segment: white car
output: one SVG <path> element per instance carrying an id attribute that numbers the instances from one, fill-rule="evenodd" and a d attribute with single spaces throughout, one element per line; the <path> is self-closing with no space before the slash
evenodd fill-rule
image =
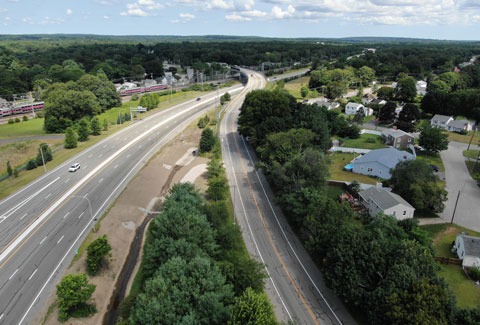
<path id="1" fill-rule="evenodd" d="M 79 168 L 80 170 L 80 164 L 78 163 L 73 164 L 69 169 L 69 172 L 76 172 Z"/>

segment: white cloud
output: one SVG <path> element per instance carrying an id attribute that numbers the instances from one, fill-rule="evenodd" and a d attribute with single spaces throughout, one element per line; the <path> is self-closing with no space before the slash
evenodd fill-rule
<path id="1" fill-rule="evenodd" d="M 4 8 L 0 8 L 0 13 L 4 13 L 5 12 L 9 10 L 5 8 Z"/>
<path id="2" fill-rule="evenodd" d="M 251 10 L 254 6 L 255 5 L 254 0 L 234 0 L 234 7 L 238 10 Z"/>
<path id="3" fill-rule="evenodd" d="M 3 18 L 5 19 L 3 20 L 10 21 L 11 19 L 11 18 L 7 16 Z"/>
<path id="4" fill-rule="evenodd" d="M 193 19 L 196 17 L 192 14 L 186 13 L 181 13 L 180 12 L 179 17 L 185 20 L 186 21 L 188 21 Z"/>
<path id="5" fill-rule="evenodd" d="M 67 15 L 70 15 L 74 12 L 70 9 L 67 9 L 66 12 Z"/>
<path id="6" fill-rule="evenodd" d="M 178 23 L 181 21 L 177 19 L 175 20 L 171 20 L 168 22 L 173 23 Z"/>
<path id="7" fill-rule="evenodd" d="M 278 19 L 282 19 L 287 17 L 291 17 L 294 13 L 295 12 L 295 8 L 291 5 L 289 5 L 286 11 L 283 11 L 280 7 L 276 6 L 273 7 L 271 13 L 272 11 L 272 14 L 273 18 Z"/>
<path id="8" fill-rule="evenodd" d="M 134 3 L 128 3 L 126 6 L 128 10 L 125 12 L 121 12 L 120 15 L 125 16 L 135 16 L 139 17 L 154 16 L 157 14 L 154 12 L 165 8 L 165 6 L 153 0 L 139 0 Z"/>
<path id="9" fill-rule="evenodd" d="M 8 2 L 19 2 L 19 0 L 8 0 Z"/>
<path id="10" fill-rule="evenodd" d="M 103 16 L 104 19 L 107 20 L 111 17 L 108 16 L 107 15 Z"/>
<path id="11" fill-rule="evenodd" d="M 123 16 L 128 16 L 145 17 L 150 15 L 141 9 L 139 8 L 131 8 L 133 9 L 128 9 L 127 12 L 121 12 L 120 15 Z"/>
<path id="12" fill-rule="evenodd" d="M 233 14 L 229 15 L 226 15 L 225 18 L 228 21 L 232 21 L 236 22 L 243 21 L 249 21 L 253 20 L 251 18 L 242 16 L 237 14 Z"/>
<path id="13" fill-rule="evenodd" d="M 22 17 L 22 22 L 30 24 L 33 24 L 33 19 L 29 17 L 24 17 L 23 19 Z"/>

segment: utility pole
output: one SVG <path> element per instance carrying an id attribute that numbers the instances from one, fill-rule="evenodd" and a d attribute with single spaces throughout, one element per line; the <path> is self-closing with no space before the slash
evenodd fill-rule
<path id="1" fill-rule="evenodd" d="M 477 126 L 476 124 L 473 128 L 473 133 L 470 140 L 468 145 L 467 150 L 469 150 L 471 144 L 474 137 L 476 130 Z"/>
<path id="2" fill-rule="evenodd" d="M 40 149 L 43 165 L 45 173 L 46 171 L 47 173 L 47 171 L 44 158 L 42 145 L 40 145 Z"/>
<path id="3" fill-rule="evenodd" d="M 453 222 L 457 206 L 461 191 L 459 189 L 458 193 L 454 208 L 453 214 L 452 215 L 451 224 L 453 224 Z"/>

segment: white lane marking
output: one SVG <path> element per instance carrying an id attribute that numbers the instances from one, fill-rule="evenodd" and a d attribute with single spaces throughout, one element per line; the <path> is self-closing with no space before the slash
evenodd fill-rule
<path id="1" fill-rule="evenodd" d="M 63 219 L 67 219 L 66 218 L 70 213 L 71 212 L 67 212 L 64 216 Z"/>
<path id="2" fill-rule="evenodd" d="M 85 212 L 85 211 L 81 213 L 78 218 L 80 219 L 83 215 Z"/>
<path id="3" fill-rule="evenodd" d="M 139 148 L 142 148 L 143 146 L 144 145 L 140 145 Z"/>
<path id="4" fill-rule="evenodd" d="M 118 165 L 117 163 L 114 167 L 115 170 L 118 166 Z"/>
<path id="5" fill-rule="evenodd" d="M 68 183 L 70 180 L 70 178 L 67 179 L 67 181 L 66 179 L 64 183 Z"/>
<path id="6" fill-rule="evenodd" d="M 48 187 L 52 184 L 56 182 L 61 177 L 57 177 L 57 178 L 32 195 L 16 205 L 7 211 L 1 216 L 4 217 L 0 223 L 4 220 L 10 216 L 27 203 L 31 200 L 37 195 L 39 194 Z"/>
<path id="7" fill-rule="evenodd" d="M 35 269 L 33 273 L 32 273 L 28 279 L 28 281 L 30 281 L 36 273 L 38 270 L 39 269 Z"/>
<path id="8" fill-rule="evenodd" d="M 125 157 L 128 159 L 131 155 L 132 154 L 129 154 Z"/>
<path id="9" fill-rule="evenodd" d="M 48 177 L 52 174 L 60 169 L 70 166 L 73 162 L 83 155 L 85 155 L 89 152 L 100 147 L 104 143 L 109 141 L 113 139 L 113 137 L 119 134 L 128 132 L 137 125 L 135 123 L 120 130 L 116 133 L 107 137 L 96 144 L 87 148 L 78 155 L 80 156 L 76 156 L 71 159 L 66 161 L 48 172 L 39 177 L 27 185 L 4 199 L 0 200 L 0 206 L 18 195 Z M 194 104 L 196 100 L 192 99 L 181 103 L 177 104 L 153 114 L 150 115 L 144 118 L 144 121 L 149 121 L 156 118 L 161 115 L 166 114 L 173 110 L 186 105 Z M 232 87 L 226 90 L 231 93 L 235 93 L 244 88 L 244 86 L 239 86 L 237 87 Z M 214 97 L 215 99 L 218 97 Z"/>
<path id="10" fill-rule="evenodd" d="M 136 169 L 141 163 L 144 163 L 144 159 L 150 155 L 152 151 L 157 150 L 157 146 L 163 141 L 161 140 L 168 138 L 179 127 L 175 128 L 160 140 L 157 145 L 152 147 L 134 166 L 111 193 L 97 211 L 77 237 L 72 244 L 55 268 L 37 294 L 19 322 L 19 325 L 24 321 L 30 311 L 33 307 L 44 290 L 68 255 L 83 235 L 87 229 L 90 229 L 90 225 L 94 219 L 100 212 L 115 193 L 120 187 Z M 95 168 L 98 169 L 103 168 L 103 166 L 112 160 L 124 150 L 136 141 L 135 139 L 130 141 L 127 145 L 121 148 L 103 163 Z M 170 122 L 171 117 L 158 124 L 149 130 L 143 133 L 148 133 L 162 125 L 169 122 Z M 244 88 L 243 87 L 228 91 L 232 94 Z M 199 105 L 195 105 L 177 114 L 184 113 Z M 97 171 L 94 170 L 84 177 L 85 178 Z M 79 183 L 78 187 L 83 184 L 82 179 Z M 214 97 L 210 100 L 214 100 L 218 97 Z M 69 195 L 68 191 L 64 196 Z M 0 256 L 0 263 L 3 257 Z M 135 138 L 137 139 L 142 137 L 142 136 Z M 218 96 L 221 96 L 225 93 L 223 93 Z"/>
<path id="11" fill-rule="evenodd" d="M 47 238 L 47 236 L 45 236 L 39 244 L 39 245 L 43 244 L 43 243 Z"/>
<path id="12" fill-rule="evenodd" d="M 6 219 L 8 217 L 1 216 L 0 219 Z"/>
<path id="13" fill-rule="evenodd" d="M 282 234 L 290 249 L 293 253 L 296 259 L 312 284 L 324 302 L 339 324 L 343 324 L 342 322 L 333 310 L 330 305 L 327 301 L 324 296 L 315 283 L 301 261 L 286 235 L 283 228 L 280 223 L 276 213 L 275 212 L 261 180 L 258 174 L 257 170 L 253 169 L 258 180 L 263 192 L 266 199 L 273 214 L 277 224 Z M 254 163 L 246 144 L 245 140 L 241 137 L 244 147 L 248 155 L 249 159 L 252 164 Z"/>
<path id="14" fill-rule="evenodd" d="M 83 168 L 83 169 L 87 169 L 88 167 L 86 164 Z M 100 154 L 100 156 L 101 156 L 101 155 Z"/>
<path id="15" fill-rule="evenodd" d="M 91 158 L 93 154 L 91 154 L 87 157 L 90 158 Z M 104 147 L 105 147 L 105 146 L 104 145 Z"/>
<path id="16" fill-rule="evenodd" d="M 0 321 L 4 316 L 4 314 L 1 314 L 0 317 Z"/>
<path id="17" fill-rule="evenodd" d="M 20 220 L 23 220 L 28 214 L 27 213 L 25 214 L 21 217 L 20 216 Z"/>
<path id="18" fill-rule="evenodd" d="M 102 154 L 100 154 L 99 157 L 100 158 L 104 155 Z"/>
<path id="19" fill-rule="evenodd" d="M 50 193 L 44 198 L 47 199 L 51 196 L 51 193 Z"/>
<path id="20" fill-rule="evenodd" d="M 103 148 L 106 148 L 107 146 L 108 145 L 104 145 Z"/>
<path id="21" fill-rule="evenodd" d="M 99 183 L 103 182 L 104 178 L 102 178 L 98 181 Z"/>
<path id="22" fill-rule="evenodd" d="M 63 234 L 62 237 L 57 241 L 57 245 L 63 240 L 64 236 Z"/>
<path id="23" fill-rule="evenodd" d="M 11 280 L 18 271 L 20 269 L 16 269 L 12 275 L 10 276 L 8 280 Z"/>
<path id="24" fill-rule="evenodd" d="M 265 265 L 265 269 L 267 273 L 269 279 L 273 285 L 274 289 L 291 321 L 293 322 L 293 319 L 281 295 L 280 294 L 270 273 L 263 257 L 258 246 L 257 242 L 250 225 L 248 215 L 245 208 L 243 200 L 241 196 L 239 187 L 234 168 L 233 167 L 233 161 L 230 149 L 228 138 L 227 138 L 226 144 L 228 148 L 229 157 L 231 162 L 231 167 L 234 179 L 235 187 L 238 191 L 240 201 L 245 218 L 247 225 L 258 255 L 260 258 L 261 262 Z M 225 134 L 227 134 L 226 125 L 228 123 L 225 123 Z M 228 121 L 228 118 L 225 119 Z"/>

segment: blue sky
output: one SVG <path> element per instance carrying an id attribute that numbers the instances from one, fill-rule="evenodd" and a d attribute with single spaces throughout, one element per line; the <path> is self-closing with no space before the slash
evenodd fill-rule
<path id="1" fill-rule="evenodd" d="M 0 34 L 67 33 L 101 34 L 110 35 L 205 35 L 209 34 L 266 36 L 279 37 L 336 37 L 359 36 L 386 36 L 465 40 L 480 40 L 480 0 L 205 0 L 129 0 L 0 0 Z"/>

